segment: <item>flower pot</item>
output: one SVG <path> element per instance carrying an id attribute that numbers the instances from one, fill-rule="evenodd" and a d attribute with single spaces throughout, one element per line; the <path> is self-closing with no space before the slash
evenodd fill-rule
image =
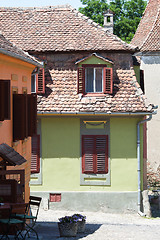
<path id="1" fill-rule="evenodd" d="M 72 223 L 59 223 L 58 221 L 58 225 L 60 236 L 61 237 L 75 237 L 77 233 L 77 228 L 78 226 L 76 222 Z"/>
<path id="2" fill-rule="evenodd" d="M 84 220 L 80 220 L 77 222 L 78 224 L 77 232 L 79 233 L 83 233 L 85 231 L 86 221 Z"/>

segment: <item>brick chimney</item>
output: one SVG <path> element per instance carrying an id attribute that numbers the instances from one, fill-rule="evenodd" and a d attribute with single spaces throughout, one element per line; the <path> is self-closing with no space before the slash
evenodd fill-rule
<path id="1" fill-rule="evenodd" d="M 113 12 L 109 9 L 105 12 L 104 12 L 103 16 L 104 14 L 104 28 L 110 32 L 113 33 L 113 25 L 114 27 L 113 20 Z"/>

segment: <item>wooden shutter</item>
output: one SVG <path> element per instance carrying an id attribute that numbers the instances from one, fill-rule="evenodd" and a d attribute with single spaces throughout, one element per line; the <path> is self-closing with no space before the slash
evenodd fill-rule
<path id="1" fill-rule="evenodd" d="M 32 148 L 31 163 L 31 173 L 39 173 L 40 171 L 40 135 L 34 135 L 32 138 Z"/>
<path id="2" fill-rule="evenodd" d="M 37 93 L 45 93 L 45 81 L 44 68 L 41 68 L 40 67 L 39 72 L 36 76 L 37 91 Z"/>
<path id="3" fill-rule="evenodd" d="M 104 71 L 104 93 L 110 93 L 110 95 L 113 91 L 113 73 L 112 68 L 106 68 L 105 66 Z"/>
<path id="4" fill-rule="evenodd" d="M 78 70 L 77 74 L 78 72 L 78 81 L 77 92 L 78 94 L 81 93 L 83 94 L 85 91 L 85 71 L 83 67 L 79 67 Z"/>
<path id="5" fill-rule="evenodd" d="M 10 118 L 10 81 L 8 80 L 0 80 L 0 121 L 9 120 Z"/>
<path id="6" fill-rule="evenodd" d="M 4 80 L 5 83 L 4 88 L 4 100 L 5 104 L 4 113 L 4 118 L 7 120 L 11 119 L 10 118 L 10 80 Z"/>
<path id="7" fill-rule="evenodd" d="M 2 80 L 0 80 L 0 121 L 4 121 L 4 109 L 5 105 L 4 98 L 4 81 Z"/>
<path id="8" fill-rule="evenodd" d="M 108 136 L 96 136 L 96 173 L 107 173 L 108 171 Z"/>
<path id="9" fill-rule="evenodd" d="M 93 136 L 82 136 L 82 172 L 85 173 L 94 173 L 94 140 Z"/>
<path id="10" fill-rule="evenodd" d="M 82 173 L 106 173 L 108 172 L 108 136 L 106 135 L 85 135 L 83 136 L 82 137 Z"/>
<path id="11" fill-rule="evenodd" d="M 28 129 L 27 112 L 27 95 L 25 94 L 13 94 L 13 141 L 17 140 L 21 140 L 25 139 L 28 135 Z"/>
<path id="12" fill-rule="evenodd" d="M 32 136 L 37 133 L 37 95 L 35 94 L 28 94 L 27 97 L 28 102 L 27 100 L 28 115 L 28 136 Z"/>

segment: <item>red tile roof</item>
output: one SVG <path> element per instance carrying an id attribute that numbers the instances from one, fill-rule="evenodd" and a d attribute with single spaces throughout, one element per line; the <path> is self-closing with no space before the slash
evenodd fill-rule
<path id="1" fill-rule="evenodd" d="M 30 63 L 36 66 L 43 67 L 43 64 L 39 62 L 32 56 L 22 50 L 18 48 L 9 41 L 0 33 L 0 53 L 5 54 L 11 56 L 15 58 L 17 58 Z"/>
<path id="2" fill-rule="evenodd" d="M 116 71 L 118 78 L 116 82 L 114 82 L 114 91 L 113 95 L 108 94 L 101 96 L 96 97 L 82 96 L 77 94 L 77 70 L 70 70 L 56 69 L 50 71 L 51 77 L 52 75 L 53 82 L 48 82 L 46 88 L 46 92 L 45 96 L 39 97 L 38 106 L 38 112 L 41 113 L 107 113 L 121 113 L 130 112 L 134 113 L 139 112 L 149 112 L 146 105 L 145 100 L 139 85 L 136 80 L 134 70 L 118 70 Z"/>
<path id="3" fill-rule="evenodd" d="M 134 37 L 131 42 L 134 45 L 139 47 L 141 51 L 159 51 L 160 49 L 160 0 L 149 0 L 149 1 L 143 16 L 138 27 Z"/>
<path id="4" fill-rule="evenodd" d="M 108 32 L 102 27 L 97 24 L 70 6 L 59 6 L 55 7 L 31 8 L 8 8 L 0 7 L 0 28 L 5 37 L 22 49 L 28 51 L 67 51 L 90 50 L 94 51 L 101 50 L 123 50 L 134 51 L 135 47 L 124 42 L 116 36 Z"/>

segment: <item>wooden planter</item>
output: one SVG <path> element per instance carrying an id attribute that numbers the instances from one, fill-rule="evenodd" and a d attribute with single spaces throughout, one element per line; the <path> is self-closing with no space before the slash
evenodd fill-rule
<path id="1" fill-rule="evenodd" d="M 60 233 L 60 237 L 75 237 L 77 233 L 77 229 L 78 225 L 77 223 L 58 223 L 59 233 Z"/>

